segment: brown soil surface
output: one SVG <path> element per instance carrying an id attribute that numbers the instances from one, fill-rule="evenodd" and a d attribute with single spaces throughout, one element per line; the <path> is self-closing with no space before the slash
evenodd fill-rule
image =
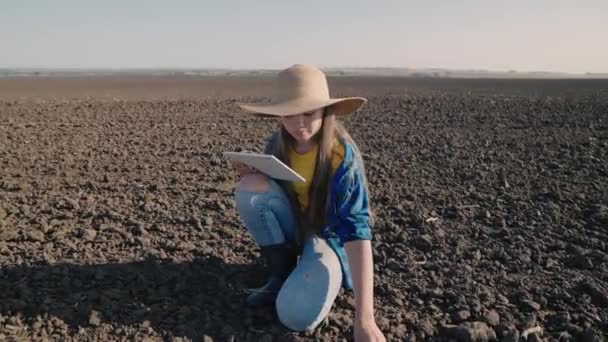
<path id="1" fill-rule="evenodd" d="M 330 341 L 351 340 L 355 308 L 352 293 L 341 293 L 327 321 L 312 333 L 290 333 L 279 325 L 272 310 L 249 310 L 240 304 L 247 288 L 262 284 L 266 273 L 256 248 L 235 213 L 233 194 L 236 177 L 220 153 L 230 149 L 258 150 L 276 124 L 272 120 L 257 121 L 237 110 L 236 101 L 265 101 L 271 79 L 224 77 L 207 78 L 99 77 L 71 79 L 0 79 L 0 340 L 12 338 L 31 340 L 109 340 Z M 370 100 L 363 110 L 347 119 L 346 124 L 363 151 L 377 223 L 374 228 L 375 285 L 377 321 L 389 341 L 516 340 L 525 335 L 528 341 L 602 341 L 608 334 L 608 81 L 412 80 L 393 78 L 332 78 L 334 95 L 362 95 Z"/>

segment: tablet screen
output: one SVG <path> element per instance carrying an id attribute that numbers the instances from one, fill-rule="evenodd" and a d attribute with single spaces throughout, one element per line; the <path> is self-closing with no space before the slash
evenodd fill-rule
<path id="1" fill-rule="evenodd" d="M 305 179 L 274 156 L 273 155 L 247 152 L 224 152 L 224 155 L 230 160 L 240 162 L 252 167 L 271 178 L 296 182 L 304 182 Z"/>

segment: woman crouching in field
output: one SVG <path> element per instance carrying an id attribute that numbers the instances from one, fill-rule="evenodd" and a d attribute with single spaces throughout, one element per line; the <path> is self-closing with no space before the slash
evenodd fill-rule
<path id="1" fill-rule="evenodd" d="M 241 107 L 260 116 L 278 117 L 280 123 L 279 128 L 266 142 L 265 153 L 272 154 L 307 180 L 301 183 L 274 180 L 243 165 L 236 162 L 241 178 L 236 190 L 237 210 L 245 226 L 259 247 L 270 268 L 271 275 L 265 286 L 254 290 L 245 300 L 249 306 L 275 305 L 279 319 L 286 327 L 296 331 L 313 330 L 328 314 L 341 287 L 354 290 L 356 312 L 354 332 L 356 341 L 385 341 L 384 337 L 375 322 L 373 303 L 373 268 L 368 191 L 363 162 L 358 148 L 344 127 L 337 121 L 337 117 L 349 114 L 360 108 L 367 100 L 359 97 L 331 99 L 325 74 L 314 66 L 295 65 L 280 72 L 277 81 L 277 102 L 267 105 L 242 104 Z"/>

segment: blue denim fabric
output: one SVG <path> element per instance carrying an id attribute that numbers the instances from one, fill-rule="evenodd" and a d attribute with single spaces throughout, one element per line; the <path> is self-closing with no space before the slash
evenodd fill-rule
<path id="1" fill-rule="evenodd" d="M 340 263 L 336 254 L 324 239 L 316 236 L 305 241 L 300 260 L 279 291 L 276 302 L 276 309 L 279 320 L 288 328 L 295 331 L 313 330 L 328 314 L 339 292 L 342 281 L 342 273 Z M 265 246 L 293 240 L 296 232 L 296 219 L 287 196 L 282 188 L 276 181 L 269 179 L 270 188 L 267 192 L 236 191 L 236 204 L 239 215 L 245 226 L 259 246 Z"/>
<path id="2" fill-rule="evenodd" d="M 362 161 L 355 154 L 354 147 L 341 140 L 345 148 L 343 161 L 336 170 L 331 180 L 330 186 L 331 190 L 330 198 L 331 210 L 327 213 L 326 224 L 322 231 L 321 235 L 338 256 L 341 266 L 343 278 L 342 287 L 352 290 L 353 284 L 344 247 L 344 243 L 355 240 L 371 240 L 372 236 L 369 215 L 369 198 L 363 181 L 364 171 Z M 267 141 L 263 153 L 272 154 L 278 133 L 274 133 Z"/>
<path id="3" fill-rule="evenodd" d="M 266 192 L 258 192 L 238 190 L 235 194 L 236 206 L 241 220 L 253 238 L 260 247 L 294 241 L 297 228 L 297 221 L 291 207 L 288 197 L 278 183 L 273 180 L 269 181 L 270 189 Z"/>
<path id="4" fill-rule="evenodd" d="M 293 331 L 303 331 L 312 330 L 322 322 L 329 312 L 340 290 L 342 279 L 341 269 L 338 257 L 324 239 L 316 236 L 307 240 L 304 245 L 302 255 L 297 265 L 283 285 L 277 297 L 276 305 L 277 315 L 282 324 Z"/>

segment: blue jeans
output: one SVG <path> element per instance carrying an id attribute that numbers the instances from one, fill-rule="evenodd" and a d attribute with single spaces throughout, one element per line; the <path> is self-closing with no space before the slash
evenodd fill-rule
<path id="1" fill-rule="evenodd" d="M 276 309 L 278 317 L 282 324 L 293 331 L 305 331 L 314 329 L 328 314 L 339 292 L 342 282 L 342 271 L 338 257 L 324 239 L 317 235 L 304 242 L 302 254 L 296 267 L 286 280 L 278 294 L 276 302 Z M 268 191 L 262 192 L 236 190 L 236 205 L 239 215 L 245 226 L 260 247 L 294 241 L 298 224 L 288 197 L 278 183 L 272 179 L 268 179 L 269 185 Z"/>

